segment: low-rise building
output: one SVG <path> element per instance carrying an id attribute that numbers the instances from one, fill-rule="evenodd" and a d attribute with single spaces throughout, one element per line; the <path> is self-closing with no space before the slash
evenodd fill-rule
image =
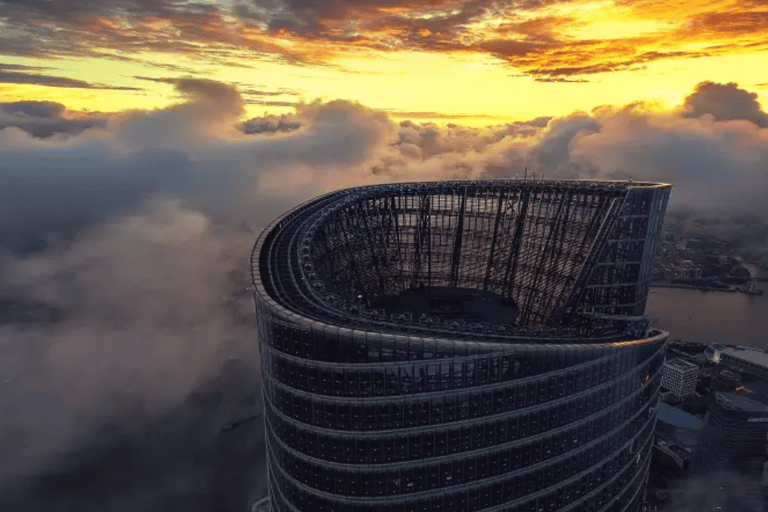
<path id="1" fill-rule="evenodd" d="M 745 372 L 764 378 L 768 379 L 768 353 L 762 350 L 756 349 L 736 347 L 727 347 L 720 351 L 719 358 L 719 362 Z"/>
<path id="2" fill-rule="evenodd" d="M 696 388 L 698 372 L 698 366 L 683 359 L 673 359 L 664 363 L 662 371 L 662 379 L 661 386 L 671 392 L 674 399 L 681 400 L 693 393 Z"/>
<path id="3" fill-rule="evenodd" d="M 683 260 L 675 269 L 675 278 L 685 280 L 694 280 L 701 279 L 703 275 L 703 271 L 701 267 L 697 265 L 691 260 Z"/>

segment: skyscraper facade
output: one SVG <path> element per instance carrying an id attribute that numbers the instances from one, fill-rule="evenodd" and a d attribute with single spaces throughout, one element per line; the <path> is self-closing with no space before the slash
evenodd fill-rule
<path id="1" fill-rule="evenodd" d="M 637 511 L 646 479 L 667 334 L 650 328 L 643 316 L 651 270 L 670 187 L 660 183 L 500 180 L 398 184 L 355 188 L 326 194 L 294 209 L 273 222 L 257 240 L 252 258 L 265 408 L 269 492 L 273 511 L 296 512 Z"/>
<path id="2" fill-rule="evenodd" d="M 710 395 L 710 403 L 705 416 L 697 448 L 693 458 L 696 474 L 707 474 L 719 470 L 733 471 L 738 470 L 757 473 L 761 470 L 766 460 L 766 443 L 768 439 L 768 407 L 738 394 L 725 392 L 715 392 Z"/>

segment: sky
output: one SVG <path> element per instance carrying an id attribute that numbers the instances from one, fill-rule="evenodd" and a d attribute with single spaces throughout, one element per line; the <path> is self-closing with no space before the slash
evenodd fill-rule
<path id="1" fill-rule="evenodd" d="M 711 3 L 537 3 L 266 0 L 192 3 L 167 0 L 0 0 L 0 414 L 0 509 L 29 511 L 245 510 L 265 493 L 263 432 L 259 426 L 259 378 L 247 260 L 256 237 L 277 215 L 319 194 L 348 186 L 410 181 L 523 177 L 655 180 L 673 183 L 668 218 L 704 221 L 721 235 L 734 236 L 755 256 L 768 257 L 768 78 L 764 45 L 768 38 L 768 5 L 758 1 Z"/>
<path id="2" fill-rule="evenodd" d="M 764 107 L 768 97 L 768 5 L 762 0 L 667 2 L 592 0 L 561 1 L 395 0 L 78 0 L 1 0 L 0 5 L 0 100 L 55 100 L 70 109 L 105 112 L 160 108 L 180 99 L 169 80 L 194 76 L 219 81 L 238 87 L 248 116 L 288 113 L 300 102 L 348 100 L 387 112 L 394 118 L 478 126 L 562 115 L 607 104 L 624 104 L 639 100 L 654 100 L 674 107 L 697 83 L 725 78 L 755 92 Z"/>

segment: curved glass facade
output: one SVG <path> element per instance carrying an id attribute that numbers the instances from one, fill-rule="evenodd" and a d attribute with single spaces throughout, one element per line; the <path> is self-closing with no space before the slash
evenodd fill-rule
<path id="1" fill-rule="evenodd" d="M 489 181 L 386 185 L 345 190 L 317 198 L 278 218 L 259 238 L 252 257 L 265 404 L 270 498 L 273 510 L 290 512 L 523 511 L 638 511 L 648 467 L 667 333 L 650 330 L 643 316 L 651 264 L 669 192 L 667 184 L 568 181 L 564 182 Z"/>

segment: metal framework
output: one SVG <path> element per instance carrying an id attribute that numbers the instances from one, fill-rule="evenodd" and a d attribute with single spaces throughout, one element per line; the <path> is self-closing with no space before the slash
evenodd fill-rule
<path id="1" fill-rule="evenodd" d="M 500 180 L 397 184 L 349 189 L 321 196 L 286 213 L 264 231 L 254 247 L 252 262 L 264 387 L 270 495 L 274 511 L 404 512 L 409 511 L 637 511 L 647 470 L 667 333 L 650 330 L 643 316 L 653 258 L 670 189 L 669 185 L 625 182 Z"/>

